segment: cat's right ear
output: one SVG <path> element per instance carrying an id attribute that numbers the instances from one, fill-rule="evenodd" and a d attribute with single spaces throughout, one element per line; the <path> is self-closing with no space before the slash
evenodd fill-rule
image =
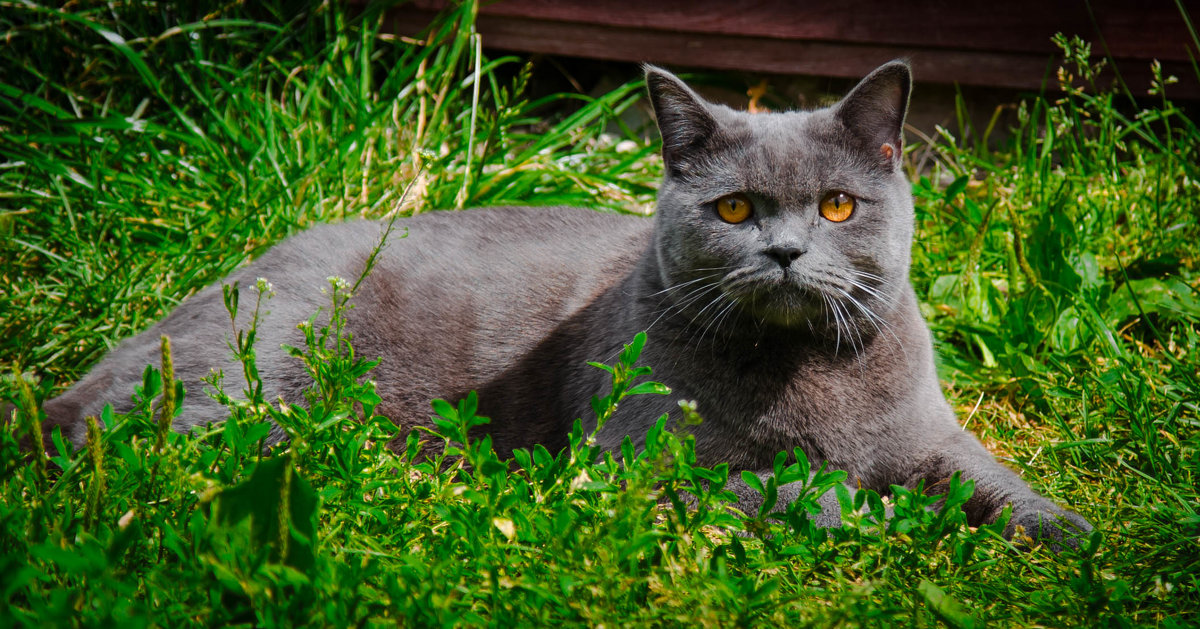
<path id="1" fill-rule="evenodd" d="M 902 145 L 902 132 L 912 85 L 912 77 L 910 67 L 904 61 L 892 61 L 881 66 L 861 81 L 834 109 L 837 116 L 863 147 L 875 155 L 880 162 L 890 168 L 896 168 L 900 165 Z"/>
<path id="2" fill-rule="evenodd" d="M 717 132 L 717 123 L 706 106 L 704 100 L 673 74 L 661 68 L 646 63 L 644 67 L 647 86 L 659 130 L 663 140 L 663 157 L 667 171 L 677 176 L 687 171 L 690 157 L 704 150 L 709 140 Z"/>

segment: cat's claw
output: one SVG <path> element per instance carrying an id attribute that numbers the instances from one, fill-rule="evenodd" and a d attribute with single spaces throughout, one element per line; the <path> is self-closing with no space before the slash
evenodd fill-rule
<path id="1" fill-rule="evenodd" d="M 1039 544 L 1045 546 L 1055 553 L 1062 552 L 1065 548 L 1078 549 L 1081 542 L 1085 541 L 1094 527 L 1083 517 L 1073 512 L 1050 505 L 1015 513 L 1009 522 L 1004 533 L 1006 538 L 1012 539 L 1019 548 L 1028 550 Z"/>

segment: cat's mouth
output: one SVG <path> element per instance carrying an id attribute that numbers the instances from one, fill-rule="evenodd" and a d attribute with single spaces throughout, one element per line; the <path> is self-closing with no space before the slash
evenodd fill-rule
<path id="1" fill-rule="evenodd" d="M 722 283 L 723 291 L 738 302 L 744 310 L 762 321 L 790 327 L 801 325 L 809 326 L 812 321 L 823 318 L 831 297 L 818 283 L 814 282 L 803 273 L 790 269 L 780 269 L 765 271 L 758 269 L 747 269 L 733 272 Z"/>
<path id="2" fill-rule="evenodd" d="M 763 265 L 741 267 L 720 275 L 711 271 L 686 278 L 653 295 L 671 303 L 666 306 L 659 302 L 660 317 L 679 315 L 707 330 L 725 327 L 742 316 L 750 323 L 801 331 L 829 337 L 832 343 L 851 338 L 855 346 L 881 325 L 881 307 L 890 302 L 886 281 L 881 276 L 859 269 L 812 268 L 799 266 L 787 269 Z"/>
<path id="3" fill-rule="evenodd" d="M 829 328 L 859 327 L 860 319 L 876 320 L 878 316 L 874 311 L 878 298 L 884 298 L 877 285 L 866 283 L 868 277 L 881 281 L 877 276 L 867 273 L 821 274 L 802 268 L 773 269 L 751 268 L 730 273 L 722 282 L 722 291 L 739 303 L 743 310 L 762 322 L 792 328 L 802 327 L 814 330 Z"/>

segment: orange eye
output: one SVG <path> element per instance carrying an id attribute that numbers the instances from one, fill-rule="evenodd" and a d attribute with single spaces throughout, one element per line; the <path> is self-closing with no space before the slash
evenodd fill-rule
<path id="1" fill-rule="evenodd" d="M 719 199 L 716 204 L 718 214 L 724 221 L 734 224 L 741 223 L 751 216 L 753 208 L 750 200 L 743 195 L 739 194 L 733 194 Z"/>
<path id="2" fill-rule="evenodd" d="M 839 223 L 848 219 L 852 214 L 856 204 L 854 197 L 842 192 L 837 192 L 826 196 L 821 202 L 819 208 L 820 213 L 825 219 Z"/>

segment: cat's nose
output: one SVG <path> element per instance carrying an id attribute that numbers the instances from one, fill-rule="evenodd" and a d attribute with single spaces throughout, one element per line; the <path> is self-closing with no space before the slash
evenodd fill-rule
<path id="1" fill-rule="evenodd" d="M 766 255 L 777 261 L 782 268 L 789 268 L 792 263 L 806 252 L 806 250 L 795 246 L 774 246 L 769 248 L 765 251 Z"/>

